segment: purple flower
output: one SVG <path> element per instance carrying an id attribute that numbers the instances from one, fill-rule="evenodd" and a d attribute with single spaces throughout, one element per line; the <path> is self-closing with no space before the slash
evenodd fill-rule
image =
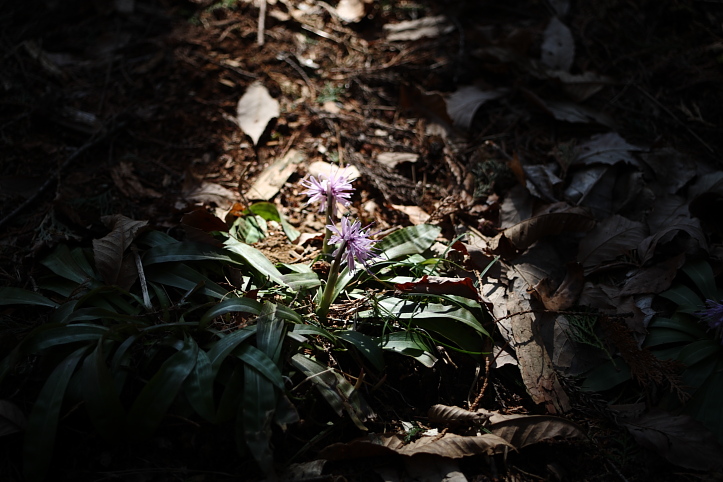
<path id="1" fill-rule="evenodd" d="M 723 304 L 719 302 L 708 299 L 706 302 L 707 309 L 697 313 L 703 321 L 707 323 L 711 329 L 716 329 L 723 326 Z"/>
<path id="2" fill-rule="evenodd" d="M 370 234 L 367 230 L 369 226 L 362 228 L 359 221 L 355 221 L 351 224 L 347 216 L 341 219 L 341 231 L 335 225 L 327 225 L 327 228 L 333 233 L 329 241 L 332 244 L 342 244 L 333 254 L 335 258 L 338 254 L 340 249 L 344 251 L 350 271 L 354 271 L 355 267 L 355 259 L 366 266 L 368 260 L 377 257 L 373 249 L 373 245 L 376 241 L 369 239 Z"/>
<path id="3" fill-rule="evenodd" d="M 339 203 L 345 206 L 350 204 L 349 198 L 353 190 L 349 178 L 350 173 L 347 169 L 334 171 L 331 175 L 321 174 L 319 180 L 312 176 L 301 181 L 302 186 L 308 189 L 302 193 L 311 196 L 307 203 L 308 204 L 320 201 L 320 212 L 327 212 L 328 202 L 331 201 L 331 217 L 336 216 L 337 209 L 336 204 Z"/>

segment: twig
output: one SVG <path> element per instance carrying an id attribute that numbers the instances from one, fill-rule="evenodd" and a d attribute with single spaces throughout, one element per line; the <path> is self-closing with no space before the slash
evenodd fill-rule
<path id="1" fill-rule="evenodd" d="M 121 124 L 118 124 L 93 135 L 85 144 L 75 150 L 38 189 L 34 194 L 18 206 L 9 214 L 0 221 L 0 228 L 1 228 L 28 206 L 33 203 L 58 180 L 60 173 L 74 161 L 78 157 L 86 151 L 98 144 L 119 128 Z"/>
<path id="2" fill-rule="evenodd" d="M 266 0 L 261 0 L 260 5 L 258 24 L 257 43 L 260 47 L 264 45 L 265 19 L 266 15 L 267 4 Z"/>
<path id="3" fill-rule="evenodd" d="M 692 136 L 704 147 L 708 150 L 711 154 L 716 155 L 716 151 L 711 147 L 696 134 L 688 125 L 688 124 L 682 121 L 670 110 L 653 96 L 648 92 L 636 84 L 635 86 L 637 89 L 660 108 L 666 112 L 670 117 L 685 128 L 689 133 Z"/>

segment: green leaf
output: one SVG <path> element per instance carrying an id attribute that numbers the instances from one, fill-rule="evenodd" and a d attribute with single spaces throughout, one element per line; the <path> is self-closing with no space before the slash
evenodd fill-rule
<path id="1" fill-rule="evenodd" d="M 244 390 L 243 403 L 239 407 L 239 413 L 237 417 L 237 437 L 243 432 L 243 440 L 264 473 L 270 478 L 275 480 L 272 449 L 270 444 L 272 433 L 271 427 L 277 403 L 277 393 L 272 384 L 250 365 L 244 365 Z"/>
<path id="2" fill-rule="evenodd" d="M 150 436 L 161 422 L 163 417 L 175 399 L 186 379 L 196 364 L 198 347 L 192 339 L 187 338 L 180 350 L 171 356 L 163 363 L 158 371 L 150 380 L 142 390 L 131 407 L 128 416 L 129 434 L 132 439 L 144 439 Z"/>
<path id="3" fill-rule="evenodd" d="M 657 329 L 670 329 L 680 331 L 696 338 L 701 338 L 705 337 L 705 332 L 697 322 L 693 322 L 687 319 L 672 319 L 659 317 L 655 317 L 651 322 L 648 327 L 649 332 L 652 332 Z"/>
<path id="4" fill-rule="evenodd" d="M 239 407 L 241 407 L 244 388 L 244 373 L 246 365 L 240 363 L 234 367 L 225 383 L 225 388 L 222 393 L 216 415 L 216 423 L 222 423 L 227 422 L 234 417 L 238 415 Z M 244 432 L 236 430 L 238 435 Z"/>
<path id="5" fill-rule="evenodd" d="M 718 301 L 718 295 L 715 280 L 715 276 L 709 263 L 704 260 L 698 260 L 700 261 L 688 262 L 682 267 L 682 271 L 691 279 L 700 291 L 704 298 L 711 300 Z"/>
<path id="6" fill-rule="evenodd" d="M 217 261 L 234 264 L 234 265 L 239 263 L 234 259 L 224 250 L 211 245 L 193 242 L 180 242 L 178 243 L 168 244 L 152 247 L 145 252 L 142 259 L 144 266 L 149 266 L 155 264 L 173 262 L 198 261 Z"/>
<path id="7" fill-rule="evenodd" d="M 17 305 L 15 304 L 27 305 L 44 306 L 54 308 L 59 306 L 57 303 L 37 293 L 25 289 L 10 287 L 2 287 L 0 290 L 0 305 Z"/>
<path id="8" fill-rule="evenodd" d="M 213 370 L 209 355 L 203 349 L 198 349 L 197 354 L 197 359 L 193 369 L 184 383 L 184 391 L 191 405 L 198 414 L 208 421 L 214 423 L 216 420 L 216 413 L 213 396 L 214 388 L 214 380 L 215 374 Z"/>
<path id="9" fill-rule="evenodd" d="M 23 347 L 26 353 L 38 353 L 53 347 L 66 344 L 84 341 L 96 340 L 108 332 L 108 328 L 93 324 L 78 324 L 69 325 L 59 324 L 47 324 L 39 327 L 29 334 L 27 338 L 23 340 Z"/>
<path id="10" fill-rule="evenodd" d="M 269 302 L 265 302 L 257 320 L 257 347 L 269 357 L 275 363 L 279 362 L 282 345 L 284 337 L 284 324 L 282 320 L 277 317 L 276 305 Z"/>
<path id="11" fill-rule="evenodd" d="M 228 295 L 228 291 L 197 271 L 184 264 L 172 264 L 152 267 L 146 270 L 146 277 L 148 281 L 157 283 L 177 288 L 188 291 L 200 284 L 203 285 L 202 292 L 207 295 L 221 299 Z"/>
<path id="12" fill-rule="evenodd" d="M 312 272 L 305 273 L 291 273 L 282 275 L 283 282 L 296 292 L 303 290 L 313 289 L 321 285 L 321 281 L 316 273 Z"/>
<path id="13" fill-rule="evenodd" d="M 389 297 L 378 301 L 378 306 L 383 312 L 396 318 L 401 323 L 408 323 L 441 335 L 465 351 L 472 353 L 481 353 L 484 347 L 483 338 L 490 336 L 480 322 L 469 310 L 455 306 L 421 302 L 414 300 Z M 373 312 L 366 311 L 359 314 L 360 317 L 374 316 Z"/>
<path id="14" fill-rule="evenodd" d="M 350 343 L 372 363 L 377 370 L 383 370 L 385 365 L 380 339 L 366 335 L 357 331 L 349 330 L 337 331 L 336 333 L 338 337 Z"/>
<path id="15" fill-rule="evenodd" d="M 359 430 L 367 430 L 362 422 L 368 418 L 374 415 L 372 411 L 361 396 L 345 378 L 334 370 L 330 370 L 325 366 L 297 352 L 291 359 L 291 363 L 299 369 L 315 386 L 320 393 L 340 417 L 345 410 Z"/>
<path id="16" fill-rule="evenodd" d="M 82 377 L 82 390 L 86 408 L 93 424 L 99 434 L 109 441 L 113 441 L 122 434 L 125 411 L 120 401 L 114 380 L 106 364 L 103 352 L 103 342 L 101 338 L 93 352 L 86 357 L 81 369 Z"/>
<path id="17" fill-rule="evenodd" d="M 692 366 L 708 358 L 713 358 L 720 354 L 723 350 L 718 342 L 714 340 L 701 340 L 688 344 L 680 353 L 678 360 L 686 366 Z"/>
<path id="18" fill-rule="evenodd" d="M 414 254 L 421 254 L 432 246 L 441 231 L 441 227 L 427 224 L 422 224 L 415 226 L 407 227 L 401 230 L 391 233 L 376 244 L 375 247 L 386 259 L 394 259 L 402 256 Z"/>
<path id="19" fill-rule="evenodd" d="M 53 253 L 40 262 L 57 275 L 80 284 L 88 282 L 90 287 L 94 287 L 100 285 L 97 281 L 95 273 L 80 247 L 71 251 L 68 246 L 63 244 L 58 246 Z"/>
<path id="20" fill-rule="evenodd" d="M 383 337 L 382 349 L 398 353 L 415 359 L 428 368 L 432 368 L 438 359 L 432 354 L 433 349 L 426 341 L 422 335 L 414 331 L 402 331 L 388 334 Z"/>
<path id="21" fill-rule="evenodd" d="M 217 304 L 203 314 L 200 320 L 200 326 L 205 327 L 211 321 L 216 318 L 232 312 L 239 312 L 257 315 L 260 313 L 262 305 L 260 302 L 247 298 L 229 298 Z"/>
<path id="22" fill-rule="evenodd" d="M 246 209 L 255 215 L 259 216 L 268 221 L 275 221 L 281 224 L 283 230 L 289 240 L 293 242 L 301 234 L 294 227 L 289 224 L 286 220 L 279 212 L 275 204 L 268 202 L 261 202 L 257 203 L 254 203 Z"/>
<path id="23" fill-rule="evenodd" d="M 683 331 L 677 329 L 657 328 L 655 330 L 651 330 L 645 340 L 644 345 L 647 347 L 656 347 L 668 344 L 676 344 L 689 343 L 696 340 L 691 335 Z"/>
<path id="24" fill-rule="evenodd" d="M 265 353 L 251 345 L 245 344 L 238 349 L 235 353 L 243 362 L 251 366 L 268 379 L 272 384 L 281 389 L 284 389 L 283 375 L 277 365 Z"/>
<path id="25" fill-rule="evenodd" d="M 215 343 L 208 353 L 208 357 L 211 364 L 212 375 L 215 376 L 225 358 L 240 344 L 252 335 L 256 333 L 256 325 L 248 326 L 225 336 L 216 342 Z"/>
<path id="26" fill-rule="evenodd" d="M 659 295 L 677 304 L 679 312 L 691 314 L 704 308 L 703 302 L 699 296 L 691 289 L 686 286 L 681 284 L 673 287 Z"/>
<path id="27" fill-rule="evenodd" d="M 608 360 L 599 365 L 586 374 L 583 382 L 580 388 L 584 391 L 589 392 L 601 392 L 613 388 L 618 385 L 631 379 L 630 367 L 618 356 L 614 361 Z"/>
<path id="28" fill-rule="evenodd" d="M 258 250 L 244 243 L 238 241 L 230 237 L 225 243 L 226 249 L 239 257 L 247 267 L 251 268 L 258 272 L 262 275 L 267 277 L 272 281 L 280 285 L 285 286 L 282 275 L 274 265 Z M 233 264 L 239 264 L 236 260 Z"/>
<path id="29" fill-rule="evenodd" d="M 50 375 L 41 390 L 34 404 L 27 423 L 23 446 L 23 464 L 25 479 L 29 482 L 42 481 L 45 477 L 52 457 L 61 407 L 69 381 L 81 359 L 88 348 L 84 346 L 74 351 L 57 366 Z"/>
<path id="30" fill-rule="evenodd" d="M 317 326 L 308 324 L 298 324 L 293 327 L 292 332 L 301 335 L 308 335 L 321 336 L 330 340 L 331 341 L 336 342 L 337 336 L 331 332 L 322 327 Z"/>

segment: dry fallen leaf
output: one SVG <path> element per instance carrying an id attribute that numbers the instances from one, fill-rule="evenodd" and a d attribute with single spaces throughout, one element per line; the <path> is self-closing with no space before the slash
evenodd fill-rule
<path id="1" fill-rule="evenodd" d="M 240 127 L 252 140 L 254 144 L 257 144 L 259 139 L 264 132 L 269 122 L 273 119 L 278 117 L 280 113 L 279 102 L 271 96 L 266 88 L 259 82 L 254 82 L 249 86 L 244 94 L 239 101 L 237 107 L 237 122 Z"/>
<path id="2" fill-rule="evenodd" d="M 639 444 L 660 454 L 673 464 L 690 469 L 703 471 L 718 470 L 723 469 L 723 451 L 715 436 L 706 429 L 704 425 L 687 415 L 676 415 L 660 410 L 653 410 L 635 419 L 627 421 L 624 424 Z"/>
<path id="3" fill-rule="evenodd" d="M 394 284 L 396 289 L 403 292 L 416 293 L 455 295 L 475 300 L 479 300 L 479 293 L 473 283 L 471 278 L 451 278 L 425 275 L 418 281 Z"/>
<path id="4" fill-rule="evenodd" d="M 577 300 L 582 290 L 584 283 L 584 271 L 582 266 L 578 263 L 568 263 L 566 276 L 557 288 L 553 288 L 551 278 L 545 278 L 536 284 L 534 289 L 547 310 L 554 311 L 562 311 L 571 308 Z"/>
<path id="5" fill-rule="evenodd" d="M 395 24 L 387 24 L 383 26 L 384 31 L 387 32 L 387 41 L 412 41 L 427 37 L 432 38 L 451 32 L 455 28 L 444 14 L 438 16 L 421 18 L 416 20 L 403 21 Z"/>
<path id="6" fill-rule="evenodd" d="M 644 148 L 630 144 L 618 134 L 614 132 L 604 133 L 593 136 L 587 141 L 576 146 L 575 150 L 576 154 L 573 164 L 582 164 L 586 165 L 595 164 L 603 164 L 612 165 L 622 161 L 634 165 L 639 165 L 639 161 L 631 154 L 633 152 L 646 150 Z"/>
<path id="7" fill-rule="evenodd" d="M 392 204 L 391 206 L 395 209 L 407 215 L 409 219 L 412 224 L 417 225 L 426 223 L 431 216 L 418 206 L 409 206 Z"/>
<path id="8" fill-rule="evenodd" d="M 640 242 L 646 237 L 647 233 L 645 225 L 637 221 L 633 221 L 619 215 L 614 215 L 601 222 L 583 238 L 579 245 L 577 260 L 585 267 L 587 273 L 599 265 L 615 261 L 618 257 L 628 253 L 637 247 Z"/>
<path id="9" fill-rule="evenodd" d="M 447 96 L 447 111 L 456 126 L 466 130 L 470 128 L 475 114 L 481 105 L 491 100 L 497 99 L 509 91 L 503 88 L 490 90 L 483 90 L 476 86 L 464 86 Z"/>
<path id="10" fill-rule="evenodd" d="M 573 36 L 569 28 L 556 17 L 553 16 L 544 32 L 541 50 L 541 60 L 544 65 L 549 68 L 555 70 L 569 71 L 574 59 L 575 48 Z"/>
<path id="11" fill-rule="evenodd" d="M 335 9 L 338 16 L 345 22 L 354 23 L 358 22 L 364 18 L 367 2 L 363 0 L 340 0 Z"/>
<path id="12" fill-rule="evenodd" d="M 117 285 L 124 289 L 129 289 L 138 275 L 133 255 L 125 256 L 125 252 L 142 229 L 147 226 L 148 221 L 136 221 L 121 215 L 104 216 L 102 220 L 112 231 L 103 238 L 93 240 L 93 252 L 96 266 L 104 281 L 108 285 Z"/>
<path id="13" fill-rule="evenodd" d="M 251 187 L 247 190 L 246 195 L 249 199 L 267 201 L 274 197 L 292 174 L 296 172 L 297 166 L 307 158 L 304 153 L 291 148 L 284 157 L 274 162 L 265 169 L 259 176 Z"/>

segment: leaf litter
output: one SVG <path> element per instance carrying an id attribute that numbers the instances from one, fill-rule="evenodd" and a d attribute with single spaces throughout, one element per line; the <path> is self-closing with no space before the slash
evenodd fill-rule
<path id="1" fill-rule="evenodd" d="M 95 124 L 109 122 L 84 95 L 116 114 L 128 106 L 142 127 L 129 128 L 126 143 L 150 153 L 141 157 L 109 157 L 106 174 L 97 172 L 87 158 L 78 167 L 106 181 L 82 184 L 60 175 L 58 187 L 72 186 L 79 195 L 51 200 L 12 226 L 13 240 L 33 238 L 38 246 L 52 248 L 55 231 L 86 234 L 87 227 L 130 205 L 156 223 L 172 228 L 190 208 L 224 208 L 249 199 L 280 200 L 292 224 L 309 236 L 313 221 L 288 181 L 307 174 L 313 161 L 356 167 L 362 192 L 351 207 L 385 231 L 400 224 L 434 223 L 444 228 L 446 241 L 478 239 L 466 254 L 451 249 L 444 261 L 455 267 L 445 279 L 415 279 L 399 286 L 411 291 L 435 291 L 472 300 L 480 292 L 500 331 L 492 353 L 510 352 L 516 363 L 501 365 L 488 358 L 467 373 L 459 355 L 441 356 L 433 368 L 448 376 L 435 400 L 471 405 L 468 385 L 451 394 L 449 382 L 467 375 L 487 413 L 459 419 L 470 428 L 499 417 L 518 417 L 500 433 L 429 435 L 407 444 L 400 433 L 368 436 L 363 442 L 340 442 L 349 453 L 373 453 L 380 444 L 388 454 L 460 458 L 543 444 L 557 436 L 579 438 L 582 431 L 550 413 L 579 418 L 574 406 L 604 402 L 589 420 L 605 420 L 603 452 L 612 454 L 615 421 L 606 415 L 607 394 L 631 398 L 631 391 L 588 395 L 564 375 L 586 376 L 589 366 L 628 350 L 599 316 L 601 312 L 634 333 L 635 347 L 644 343 L 652 317 L 672 307 L 651 301 L 682 278 L 686 260 L 707 259 L 719 272 L 721 173 L 706 147 L 720 148 L 717 133 L 693 120 L 681 129 L 679 104 L 695 105 L 709 121 L 718 115 L 704 74 L 716 78 L 696 46 L 684 42 L 656 59 L 638 48 L 638 31 L 660 41 L 659 33 L 635 21 L 671 22 L 675 13 L 628 15 L 626 8 L 548 2 L 532 25 L 528 17 L 489 5 L 460 5 L 452 18 L 430 6 L 428 11 L 386 10 L 375 2 L 344 1 L 333 7 L 313 2 L 268 2 L 268 50 L 252 51 L 246 41 L 258 28 L 255 5 L 200 2 L 194 16 L 156 60 L 140 56 L 117 60 L 125 67 L 148 69 L 146 75 L 158 82 L 192 80 L 183 96 L 172 88 L 166 101 L 133 105 L 129 80 L 111 70 L 110 96 L 100 88 L 66 98 L 71 112 L 94 112 Z M 692 419 L 655 408 L 662 385 L 644 391 L 648 413 L 620 424 L 639 443 L 686 470 L 719 470 L 715 439 Z M 121 216 L 90 238 L 105 282 L 126 286 L 131 279 L 129 244 L 145 224 Z M 18 52 L 37 78 L 63 78 L 72 88 L 89 89 L 77 80 L 82 71 L 107 72 L 94 53 L 80 49 L 68 39 L 40 57 Z M 27 154 L 44 167 L 53 145 L 69 146 L 67 138 L 37 129 L 20 117 L 3 126 L 25 149 L 9 149 L 4 176 L 34 175 L 24 160 Z M 388 374 L 389 382 L 414 409 L 398 409 L 425 424 L 423 400 L 431 381 L 417 372 Z M 516 183 L 475 190 L 475 150 L 502 169 L 521 167 Z M 29 94 L 43 91 L 42 83 L 22 82 L 22 69 L 8 70 L 6 92 Z M 318 108 L 312 95 L 326 85 L 337 88 L 334 111 Z M 590 309 L 598 312 L 587 324 L 592 345 L 581 343 L 582 320 Z M 499 273 L 482 275 L 483 263 L 497 255 Z M 636 469 L 621 462 L 621 470 L 634 480 L 653 468 Z M 90 135 L 56 117 L 46 121 L 80 135 Z M 676 3 L 679 13 L 696 25 L 707 22 Z M 522 384 L 520 393 L 504 382 L 511 368 Z M 362 418 L 340 395 L 337 408 Z M 73 63 L 47 62 L 73 51 Z M 235 109 L 238 127 L 222 123 Z M 630 70 L 652 74 L 629 81 Z M 140 34 L 129 22 L 125 38 Z M 129 48 L 112 47 L 112 52 L 134 55 Z M 188 218 L 189 226 L 204 226 L 202 219 Z M 410 380 L 420 381 L 421 389 L 409 391 Z M 112 190 L 112 201 L 104 201 L 102 189 Z M 379 208 L 373 213 L 362 208 L 373 201 Z M 359 35 L 370 24 L 377 29 L 370 35 Z M 382 157 L 383 170 L 368 161 Z M 392 423 L 401 416 L 381 411 Z M 226 222 L 220 210 L 212 223 Z M 383 153 L 403 153 L 409 156 L 383 157 Z M 278 57 L 281 48 L 296 56 Z M 615 32 L 617 22 L 630 28 Z"/>

